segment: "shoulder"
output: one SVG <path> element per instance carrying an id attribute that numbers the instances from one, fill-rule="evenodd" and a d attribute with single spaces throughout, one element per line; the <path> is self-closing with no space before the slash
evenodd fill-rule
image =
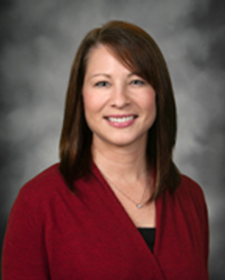
<path id="1" fill-rule="evenodd" d="M 181 189 L 179 190 L 184 191 L 190 193 L 191 195 L 202 196 L 203 194 L 203 192 L 201 186 L 195 181 L 189 177 L 183 174 L 181 176 L 181 180 L 180 185 L 178 189 Z"/>
<path id="2" fill-rule="evenodd" d="M 43 171 L 41 172 L 33 178 L 26 183 L 25 186 L 32 185 L 30 184 L 34 185 L 39 184 L 43 182 L 49 183 L 55 181 L 57 181 L 61 176 L 59 169 L 59 163 L 57 163 L 49 167 Z"/>
<path id="3" fill-rule="evenodd" d="M 55 164 L 42 172 L 29 181 L 21 188 L 13 205 L 10 214 L 8 222 L 8 227 L 10 232 L 16 228 L 21 229 L 22 227 L 28 231 L 32 228 L 35 229 L 35 232 L 40 231 L 43 225 L 46 215 L 50 208 L 50 202 L 56 203 L 59 199 L 60 195 L 60 191 L 62 192 L 67 190 L 66 186 L 61 175 L 59 171 L 59 164 Z"/>
<path id="4" fill-rule="evenodd" d="M 31 205 L 36 204 L 40 200 L 42 205 L 43 203 L 46 199 L 56 195 L 59 191 L 60 190 L 67 190 L 67 188 L 63 178 L 59 170 L 59 165 L 58 163 L 51 166 L 37 175 L 32 179 L 27 182 L 20 190 L 18 195 L 17 200 L 25 202 Z"/>
<path id="5" fill-rule="evenodd" d="M 181 177 L 181 181 L 179 186 L 175 192 L 175 196 L 177 196 L 182 199 L 187 201 L 191 201 L 193 203 L 197 206 L 204 205 L 205 203 L 205 197 L 202 189 L 200 185 L 188 176 L 182 174 Z"/>

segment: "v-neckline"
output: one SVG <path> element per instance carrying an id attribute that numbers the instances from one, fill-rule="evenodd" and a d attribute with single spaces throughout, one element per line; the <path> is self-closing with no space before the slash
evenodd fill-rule
<path id="1" fill-rule="evenodd" d="M 92 173 L 94 176 L 100 183 L 102 185 L 109 191 L 110 195 L 119 209 L 121 214 L 123 212 L 123 216 L 130 225 L 130 229 L 136 234 L 136 238 L 138 238 L 140 243 L 145 250 L 150 256 L 155 258 L 155 254 L 157 253 L 158 243 L 159 221 L 158 212 L 159 214 L 160 197 L 155 200 L 155 217 L 156 221 L 155 226 L 155 235 L 154 250 L 152 253 L 151 251 L 143 238 L 140 233 L 137 226 L 135 224 L 119 200 L 116 196 L 116 195 L 111 188 L 99 169 L 95 163 L 93 161 L 92 169 Z"/>

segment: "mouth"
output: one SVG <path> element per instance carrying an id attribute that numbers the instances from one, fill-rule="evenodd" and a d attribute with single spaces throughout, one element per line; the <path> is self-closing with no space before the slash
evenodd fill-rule
<path id="1" fill-rule="evenodd" d="M 117 128 L 121 128 L 119 129 L 130 127 L 135 121 L 135 119 L 139 116 L 135 115 L 112 115 L 104 117 L 110 126 Z"/>
<path id="2" fill-rule="evenodd" d="M 105 117 L 109 122 L 118 123 L 122 123 L 129 122 L 135 119 L 136 118 L 138 117 L 135 115 L 130 115 L 128 116 L 111 116 Z"/>

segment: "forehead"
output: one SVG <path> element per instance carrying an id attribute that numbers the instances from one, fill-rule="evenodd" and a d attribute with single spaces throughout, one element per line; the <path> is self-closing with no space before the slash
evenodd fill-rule
<path id="1" fill-rule="evenodd" d="M 124 67 L 124 63 L 121 63 L 121 61 L 116 55 L 114 51 L 108 47 L 104 45 L 99 45 L 91 50 L 88 55 L 86 65 L 86 73 L 92 71 L 101 70 L 101 69 L 105 70 L 109 70 L 114 67 L 127 68 L 126 64 Z"/>
<path id="2" fill-rule="evenodd" d="M 102 44 L 99 44 L 95 46 L 90 49 L 87 55 L 87 62 L 89 62 L 91 60 L 95 59 L 96 56 L 101 56 L 102 54 L 104 55 L 106 53 L 112 55 L 113 55 L 113 51 L 107 46 Z"/>
<path id="3" fill-rule="evenodd" d="M 94 68 L 99 67 L 97 66 L 102 67 L 106 69 L 110 67 L 115 66 L 125 68 L 130 71 L 133 72 L 139 72 L 136 68 L 129 60 L 126 55 L 120 53 L 118 54 L 117 50 L 110 46 L 102 44 L 98 44 L 98 45 L 93 47 L 88 53 L 86 59 L 86 65 L 85 74 Z"/>

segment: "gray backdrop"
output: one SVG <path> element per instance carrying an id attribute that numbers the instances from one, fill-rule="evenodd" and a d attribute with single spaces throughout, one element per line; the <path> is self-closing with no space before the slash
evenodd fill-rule
<path id="1" fill-rule="evenodd" d="M 225 79 L 225 53 L 225 5 L 223 0 L 149 0 L 143 1 L 129 0 L 85 0 L 81 1 L 75 0 L 38 0 L 1 0 L 0 20 L 1 24 L 0 82 L 0 143 L 1 161 L 0 170 L 1 186 L 0 193 L 1 221 L 0 228 L 2 241 L 9 212 L 20 187 L 36 174 L 58 160 L 58 142 L 61 128 L 65 95 L 71 64 L 78 45 L 85 34 L 92 28 L 100 25 L 111 19 L 122 19 L 139 25 L 150 33 L 158 43 L 164 54 L 170 70 L 177 102 L 179 121 L 178 139 L 174 157 L 181 171 L 199 182 L 204 191 L 208 205 L 210 222 L 211 238 L 210 275 L 213 280 L 225 279 L 224 205 L 225 193 L 224 187 L 225 179 L 224 173 L 225 153 L 224 147 L 225 133 L 224 93 Z"/>

